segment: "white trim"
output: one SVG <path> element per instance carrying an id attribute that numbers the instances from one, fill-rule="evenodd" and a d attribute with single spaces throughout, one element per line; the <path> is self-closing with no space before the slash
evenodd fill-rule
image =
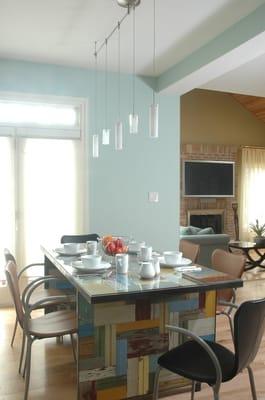
<path id="1" fill-rule="evenodd" d="M 84 170 L 84 174 L 83 178 L 85 183 L 84 188 L 84 208 L 83 206 L 84 214 L 84 231 L 90 232 L 90 228 L 89 209 L 90 205 L 89 200 L 89 186 L 90 181 L 89 176 L 89 170 L 90 166 L 89 161 L 89 133 L 88 135 L 89 117 L 90 117 L 89 110 L 90 103 L 87 98 L 82 105 L 80 123 L 81 131 L 83 134 L 82 143 L 83 141 L 83 150 Z M 87 134 L 84 133 L 87 132 Z"/>
<path id="2" fill-rule="evenodd" d="M 14 127 L 6 126 L 0 126 L 0 136 L 6 136 L 11 137 L 15 136 L 15 129 Z"/>
<path id="3" fill-rule="evenodd" d="M 66 96 L 46 95 L 35 94 L 31 93 L 11 92 L 0 91 L 0 99 L 8 100 L 13 101 L 18 100 L 22 101 L 37 102 L 45 102 L 53 104 L 63 105 L 63 104 L 67 105 L 78 106 L 87 101 L 87 99 L 86 98 Z"/>
<path id="4" fill-rule="evenodd" d="M 47 95 L 39 95 L 28 93 L 6 92 L 0 92 L 0 100 L 14 102 L 26 102 L 34 104 L 39 103 L 56 105 L 61 106 L 71 106 L 77 110 L 77 125 L 72 127 L 66 126 L 48 126 L 42 126 L 38 124 L 8 123 L 0 123 L 0 136 L 13 136 L 13 132 L 9 129 L 18 128 L 17 134 L 20 136 L 50 138 L 61 139 L 59 138 L 70 139 L 75 139 L 82 138 L 82 136 L 87 136 L 81 131 L 87 127 L 81 120 L 83 114 L 87 107 L 87 98 Z M 28 132 L 27 136 L 24 132 Z"/>
<path id="5" fill-rule="evenodd" d="M 27 137 L 28 138 L 43 138 L 52 139 L 50 138 L 59 139 L 81 139 L 81 129 L 61 129 L 49 128 L 45 128 L 35 127 L 37 128 L 29 127 L 20 127 L 22 128 L 17 128 L 16 133 L 17 131 L 17 136 L 23 138 Z"/>

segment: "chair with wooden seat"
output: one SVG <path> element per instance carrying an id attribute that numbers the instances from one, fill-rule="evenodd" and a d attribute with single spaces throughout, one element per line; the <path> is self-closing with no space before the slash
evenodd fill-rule
<path id="1" fill-rule="evenodd" d="M 71 291 L 55 289 L 51 288 L 49 289 L 42 288 L 32 295 L 31 302 L 35 303 L 44 298 L 47 299 L 45 306 L 57 306 L 60 304 L 60 300 L 57 299 L 57 296 L 64 296 L 64 303 L 71 303 L 75 302 L 75 295 L 71 293 Z M 25 273 L 31 268 L 38 266 L 43 266 L 43 263 L 33 263 L 28 265 L 23 268 L 18 272 L 18 267 L 17 272 L 19 284 Z M 6 263 L 11 260 L 17 266 L 16 260 L 13 254 L 6 248 L 4 250 L 4 255 Z M 12 336 L 11 343 L 11 347 L 13 346 L 18 324 L 17 315 L 16 318 Z M 39 278 L 41 276 L 35 276 L 35 279 Z M 41 304 L 39 308 L 44 308 Z"/>
<path id="2" fill-rule="evenodd" d="M 18 322 L 23 331 L 23 339 L 20 363 L 22 362 L 23 353 L 25 344 L 26 344 L 26 355 L 24 372 L 26 377 L 25 382 L 25 387 L 24 400 L 27 400 L 28 396 L 30 378 L 31 364 L 31 350 L 33 342 L 38 339 L 43 339 L 47 338 L 58 337 L 69 334 L 70 335 L 75 358 L 75 352 L 73 338 L 73 334 L 77 332 L 77 323 L 75 311 L 63 310 L 52 312 L 36 318 L 33 318 L 32 311 L 40 307 L 45 305 L 45 303 L 49 304 L 49 298 L 40 300 L 33 304 L 31 300 L 32 295 L 38 287 L 48 281 L 58 279 L 54 277 L 43 277 L 30 284 L 22 294 L 23 304 L 21 298 L 17 273 L 17 266 L 13 261 L 9 261 L 6 266 L 5 269 L 7 281 L 15 307 L 17 316 Z M 63 302 L 63 296 L 56 296 L 58 301 Z"/>
<path id="3" fill-rule="evenodd" d="M 179 251 L 183 253 L 183 257 L 190 259 L 193 262 L 191 263 L 195 263 L 197 262 L 200 251 L 200 245 L 184 239 L 181 239 L 179 243 Z"/>
<path id="4" fill-rule="evenodd" d="M 212 267 L 216 270 L 232 276 L 235 278 L 241 278 L 244 271 L 245 265 L 245 257 L 241 254 L 237 254 L 231 253 L 221 249 L 216 249 L 212 254 Z M 221 314 L 227 316 L 229 320 L 230 328 L 233 336 L 233 324 L 231 316 L 233 309 L 237 307 L 236 304 L 236 293 L 235 289 L 223 289 L 217 291 L 217 315 Z"/>
<path id="5" fill-rule="evenodd" d="M 260 300 L 246 301 L 237 309 L 234 318 L 234 345 L 235 351 L 233 352 L 220 344 L 204 340 L 192 332 L 183 328 L 168 325 L 166 328 L 173 332 L 177 332 L 191 339 L 170 350 L 158 358 L 158 366 L 155 377 L 154 383 L 153 400 L 158 399 L 159 379 L 160 372 L 163 368 L 188 379 L 192 380 L 192 386 L 191 399 L 194 400 L 196 382 L 207 383 L 213 390 L 214 400 L 218 400 L 221 383 L 226 382 L 231 380 L 246 368 L 248 371 L 252 396 L 252 400 L 257 400 L 253 371 L 250 365 L 255 358 L 259 348 L 265 327 L 265 299 Z"/>
<path id="6" fill-rule="evenodd" d="M 93 234 L 69 235 L 63 235 L 61 238 L 61 242 L 62 244 L 67 243 L 85 243 L 88 241 L 98 241 L 99 237 L 99 235 L 95 233 L 91 233 Z"/>

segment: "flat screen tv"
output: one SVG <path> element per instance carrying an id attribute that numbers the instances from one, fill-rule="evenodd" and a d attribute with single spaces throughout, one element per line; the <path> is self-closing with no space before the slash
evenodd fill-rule
<path id="1" fill-rule="evenodd" d="M 184 196 L 189 197 L 234 197 L 234 186 L 235 166 L 234 162 L 226 161 L 191 160 L 185 160 L 184 163 L 183 170 Z"/>

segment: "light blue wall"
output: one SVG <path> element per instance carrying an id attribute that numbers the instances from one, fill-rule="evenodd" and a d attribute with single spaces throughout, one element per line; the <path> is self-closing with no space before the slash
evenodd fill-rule
<path id="1" fill-rule="evenodd" d="M 159 96 L 160 113 L 159 130 L 159 139 L 148 139 L 148 107 L 152 100 L 152 91 L 141 79 L 136 81 L 136 107 L 140 120 L 140 135 L 129 135 L 128 126 L 128 116 L 131 106 L 131 76 L 121 75 L 121 118 L 124 123 L 125 149 L 121 152 L 114 151 L 114 124 L 117 117 L 117 75 L 112 73 L 109 77 L 109 120 L 112 131 L 111 146 L 101 147 L 100 159 L 92 159 L 89 153 L 89 179 L 90 231 L 95 231 L 101 234 L 112 233 L 121 234 L 130 234 L 137 239 L 145 240 L 158 249 L 170 249 L 175 247 L 178 238 L 179 212 L 179 171 L 180 167 L 179 144 L 179 96 Z M 86 97 L 90 104 L 94 104 L 93 98 L 94 88 L 94 73 L 85 69 L 61 67 L 62 66 L 0 60 L 0 91 L 11 91 L 37 94 Z M 100 131 L 104 124 L 104 101 L 102 93 L 104 88 L 104 75 L 99 74 L 98 105 L 98 126 Z M 159 203 L 148 203 L 148 191 L 159 191 Z M 89 145 L 91 145 L 91 135 L 94 131 L 93 110 L 90 111 L 91 118 L 88 122 Z"/>

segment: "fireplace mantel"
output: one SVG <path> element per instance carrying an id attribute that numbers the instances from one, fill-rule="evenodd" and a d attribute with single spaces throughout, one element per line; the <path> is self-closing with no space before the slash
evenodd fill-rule
<path id="1" fill-rule="evenodd" d="M 195 210 L 189 209 L 191 210 L 187 210 L 188 216 L 188 221 L 190 217 L 190 215 L 223 215 L 225 211 L 224 209 L 193 209 Z"/>

